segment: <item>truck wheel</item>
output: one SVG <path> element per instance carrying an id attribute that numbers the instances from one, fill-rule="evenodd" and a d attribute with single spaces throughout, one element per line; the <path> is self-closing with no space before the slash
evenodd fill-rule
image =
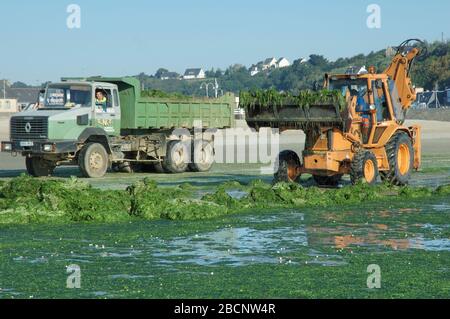
<path id="1" fill-rule="evenodd" d="M 192 150 L 192 161 L 188 165 L 190 170 L 196 172 L 205 172 L 210 170 L 213 164 L 214 160 L 214 149 L 211 143 L 207 141 L 202 140 L 196 142 Z"/>
<path id="2" fill-rule="evenodd" d="M 113 163 L 112 165 L 112 169 L 114 172 L 127 173 L 133 173 L 134 170 L 129 162 L 120 162 L 118 163 Z"/>
<path id="3" fill-rule="evenodd" d="M 414 156 L 411 139 L 407 134 L 403 132 L 399 132 L 394 135 L 386 145 L 385 147 L 388 158 L 389 166 L 389 171 L 383 172 L 382 177 L 383 180 L 387 180 L 391 184 L 400 186 L 402 185 L 406 185 L 409 181 L 413 164 Z"/>
<path id="4" fill-rule="evenodd" d="M 83 147 L 79 155 L 79 159 L 78 160 L 80 169 L 83 175 L 84 176 L 90 178 L 97 178 L 102 177 L 105 175 L 108 168 L 108 156 L 107 152 L 105 148 L 102 144 L 96 143 L 89 143 Z"/>
<path id="5" fill-rule="evenodd" d="M 351 164 L 350 171 L 350 178 L 353 185 L 357 184 L 358 182 L 363 181 L 370 185 L 372 185 L 376 183 L 379 174 L 378 169 L 378 163 L 376 157 L 372 152 L 365 150 L 366 151 L 361 151 L 356 154 Z"/>
<path id="6" fill-rule="evenodd" d="M 161 161 L 157 163 L 153 164 L 153 169 L 154 167 L 155 172 L 160 173 L 166 173 L 166 171 L 163 166 Z"/>
<path id="7" fill-rule="evenodd" d="M 327 176 L 313 175 L 313 178 L 318 185 L 319 186 L 332 186 L 334 187 L 338 185 L 342 178 L 342 174 L 338 174 L 331 176 Z"/>
<path id="8" fill-rule="evenodd" d="M 53 162 L 45 160 L 40 157 L 26 157 L 26 167 L 27 171 L 31 176 L 38 177 L 42 177 L 51 176 L 56 166 Z"/>
<path id="9" fill-rule="evenodd" d="M 278 157 L 278 171 L 274 174 L 274 178 L 273 183 L 284 182 L 298 182 L 301 175 L 297 173 L 297 169 L 301 166 L 300 160 L 297 154 L 293 151 L 286 150 L 281 152 Z"/>
<path id="10" fill-rule="evenodd" d="M 171 173 L 181 173 L 186 171 L 188 167 L 189 157 L 189 152 L 186 144 L 181 141 L 174 140 L 169 142 L 167 146 L 167 152 L 166 156 L 163 161 L 162 165 L 165 171 Z"/>

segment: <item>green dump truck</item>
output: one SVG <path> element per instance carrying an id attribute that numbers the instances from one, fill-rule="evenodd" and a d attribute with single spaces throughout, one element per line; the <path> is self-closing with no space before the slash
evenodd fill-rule
<path id="1" fill-rule="evenodd" d="M 208 171 L 214 162 L 214 147 L 213 134 L 207 134 L 210 130 L 234 127 L 235 98 L 231 93 L 216 99 L 185 97 L 162 97 L 148 96 L 141 92 L 139 80 L 131 77 L 118 78 L 92 77 L 84 79 L 67 78 L 58 83 L 51 83 L 46 88 L 43 106 L 37 110 L 22 112 L 12 116 L 10 122 L 10 141 L 2 142 L 1 151 L 25 155 L 27 171 L 34 176 L 49 176 L 58 165 L 78 165 L 84 176 L 94 178 L 103 176 L 108 170 L 130 172 L 136 167 L 151 168 L 159 172 L 178 173 L 188 170 L 195 171 Z"/>

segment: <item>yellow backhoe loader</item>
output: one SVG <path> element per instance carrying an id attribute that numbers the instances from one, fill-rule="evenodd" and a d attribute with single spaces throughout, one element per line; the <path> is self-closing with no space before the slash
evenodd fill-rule
<path id="1" fill-rule="evenodd" d="M 275 105 L 268 107 L 253 107 L 248 109 L 246 119 L 249 126 L 257 129 L 267 126 L 281 130 L 300 129 L 306 133 L 305 146 L 301 157 L 294 151 L 286 150 L 278 155 L 278 168 L 275 174 L 275 181 L 296 181 L 302 173 L 311 173 L 318 185 L 329 186 L 337 185 L 344 174 L 349 174 L 353 184 L 363 181 L 373 185 L 379 177 L 395 185 L 404 185 L 408 183 L 412 170 L 421 167 L 421 129 L 419 125 L 404 126 L 406 112 L 416 99 L 416 94 L 410 78 L 410 73 L 414 60 L 423 53 L 419 40 L 411 39 L 401 44 L 387 69 L 381 73 L 377 73 L 374 67 L 370 67 L 362 74 L 347 74 L 325 75 L 324 89 L 340 91 L 346 100 L 346 107 L 340 109 L 334 105 L 318 104 L 302 108 L 297 105 Z"/>

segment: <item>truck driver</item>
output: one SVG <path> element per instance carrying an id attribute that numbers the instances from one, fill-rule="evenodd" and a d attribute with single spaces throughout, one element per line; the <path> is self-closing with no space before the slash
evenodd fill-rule
<path id="1" fill-rule="evenodd" d="M 96 106 L 101 107 L 101 109 L 104 111 L 102 112 L 107 112 L 107 100 L 103 91 L 99 90 L 97 90 L 96 93 L 96 102 L 95 100 Z"/>

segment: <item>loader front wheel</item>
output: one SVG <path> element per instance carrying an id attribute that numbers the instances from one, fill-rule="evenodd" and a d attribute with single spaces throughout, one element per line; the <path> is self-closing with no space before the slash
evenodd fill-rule
<path id="1" fill-rule="evenodd" d="M 389 170 L 381 175 L 383 180 L 385 180 L 392 184 L 397 186 L 406 185 L 409 181 L 414 160 L 413 156 L 413 152 L 412 143 L 410 138 L 405 132 L 399 132 L 401 133 L 396 133 L 386 145 L 386 153 L 388 157 L 389 166 Z"/>
<path id="2" fill-rule="evenodd" d="M 354 185 L 362 181 L 370 185 L 372 185 L 376 183 L 379 174 L 378 169 L 378 163 L 376 157 L 372 152 L 368 151 L 362 151 L 356 154 L 351 164 L 350 173 L 350 178 L 353 185 Z"/>
<path id="3" fill-rule="evenodd" d="M 298 169 L 301 165 L 300 160 L 298 156 L 295 152 L 286 150 L 288 151 L 283 151 L 279 154 L 278 159 L 278 171 L 274 174 L 274 178 L 273 183 L 283 182 L 298 182 L 300 175 L 298 172 Z"/>

